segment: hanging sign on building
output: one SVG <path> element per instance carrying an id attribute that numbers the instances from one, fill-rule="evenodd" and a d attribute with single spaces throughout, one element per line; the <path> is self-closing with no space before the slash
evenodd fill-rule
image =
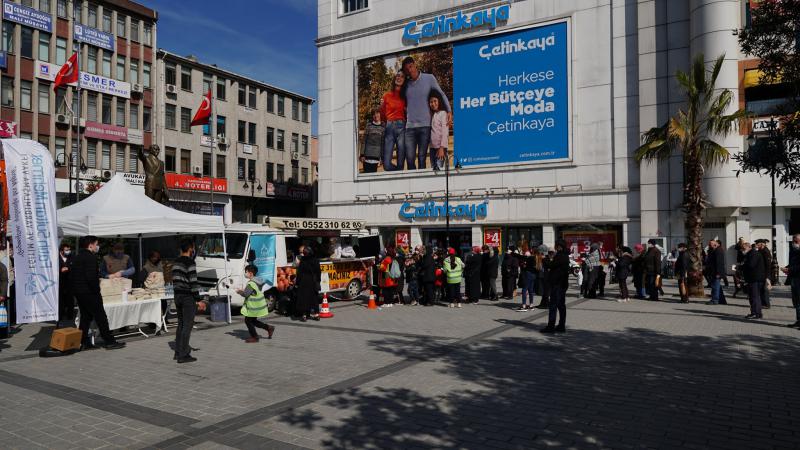
<path id="1" fill-rule="evenodd" d="M 94 122 L 86 121 L 85 134 L 86 138 L 90 138 L 118 142 L 128 142 L 128 128 Z"/>
<path id="2" fill-rule="evenodd" d="M 496 248 L 500 247 L 501 243 L 501 229 L 497 228 L 485 228 L 484 231 L 484 245 Z"/>
<path id="3" fill-rule="evenodd" d="M 415 206 L 408 202 L 403 203 L 400 208 L 399 215 L 402 218 L 407 220 L 424 219 L 444 219 L 448 214 L 451 218 L 466 219 L 473 221 L 480 219 L 486 219 L 488 212 L 488 201 L 477 204 L 447 204 L 443 202 L 439 204 L 433 201 L 429 201 L 420 205 Z"/>
<path id="4" fill-rule="evenodd" d="M 52 32 L 52 15 L 41 11 L 14 3 L 10 1 L 3 0 L 3 19 L 50 33 Z"/>
<path id="5" fill-rule="evenodd" d="M 209 192 L 211 184 L 209 177 L 195 177 L 190 175 L 167 173 L 166 175 L 167 187 L 171 189 L 189 190 L 194 191 Z M 214 186 L 214 192 L 223 193 L 227 193 L 227 180 L 215 178 L 213 182 Z"/>
<path id="6" fill-rule="evenodd" d="M 395 241 L 397 247 L 406 249 L 409 248 L 410 242 L 410 229 L 398 229 L 395 234 L 396 238 L 396 243 Z"/>
<path id="7" fill-rule="evenodd" d="M 74 24 L 74 36 L 76 40 L 90 44 L 113 52 L 115 48 L 113 35 L 81 24 Z"/>
<path id="8" fill-rule="evenodd" d="M 130 98 L 130 84 L 127 82 L 119 81 L 94 74 L 84 72 L 80 72 L 79 81 L 82 89 L 86 89 L 101 93 L 113 95 L 125 98 Z M 50 81 L 54 81 L 60 66 L 42 61 L 35 61 L 35 77 Z"/>

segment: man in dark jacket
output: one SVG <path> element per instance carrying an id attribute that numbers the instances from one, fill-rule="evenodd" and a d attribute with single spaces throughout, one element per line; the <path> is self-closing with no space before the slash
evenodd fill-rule
<path id="1" fill-rule="evenodd" d="M 791 287 L 792 304 L 796 312 L 796 322 L 788 326 L 791 327 L 800 327 L 800 234 L 796 234 L 793 238 L 791 245 L 790 243 L 788 264 L 783 270 L 786 275 Z"/>
<path id="2" fill-rule="evenodd" d="M 711 299 L 707 304 L 715 305 L 720 304 L 727 304 L 724 294 L 721 287 L 721 280 L 725 275 L 725 259 L 724 252 L 717 241 L 713 239 L 709 241 L 709 248 L 706 260 L 706 265 L 704 269 L 704 273 L 710 284 L 711 290 Z"/>
<path id="3" fill-rule="evenodd" d="M 657 283 L 658 278 L 661 274 L 661 253 L 656 245 L 657 241 L 651 238 L 648 242 L 648 248 L 643 261 L 645 277 L 645 288 L 651 301 L 659 301 L 659 291 Z"/>
<path id="4" fill-rule="evenodd" d="M 424 247 L 424 253 L 421 260 L 419 278 L 422 284 L 423 296 L 422 304 L 425 306 L 433 306 L 435 301 L 435 296 L 436 266 L 433 257 L 433 249 L 430 245 Z"/>
<path id="5" fill-rule="evenodd" d="M 767 277 L 768 279 L 772 269 L 772 254 L 768 246 L 770 240 L 764 239 L 759 239 L 755 241 L 756 246 L 755 247 L 762 255 L 766 263 Z M 761 287 L 761 299 L 763 308 L 770 309 L 771 305 L 770 298 L 770 293 L 767 285 L 767 281 L 765 280 Z"/>
<path id="6" fill-rule="evenodd" d="M 540 331 L 543 333 L 565 332 L 566 308 L 566 293 L 569 281 L 570 262 L 567 243 L 562 239 L 558 239 L 555 244 L 556 253 L 553 259 L 548 272 L 548 282 L 550 285 L 550 298 L 548 323 L 546 327 Z M 556 318 L 558 314 L 559 321 L 556 327 Z"/>
<path id="7" fill-rule="evenodd" d="M 465 280 L 465 292 L 468 302 L 478 303 L 481 295 L 481 277 L 483 256 L 479 247 L 473 247 L 472 251 L 467 254 L 465 258 L 465 266 L 464 270 Z"/>
<path id="8" fill-rule="evenodd" d="M 488 271 L 489 253 L 489 248 L 487 245 L 483 245 L 481 249 L 481 271 L 480 275 L 481 293 L 481 298 L 488 299 L 489 297 L 489 275 Z"/>
<path id="9" fill-rule="evenodd" d="M 690 267 L 690 262 L 687 252 L 686 254 L 687 245 L 681 242 L 678 246 L 678 254 L 675 262 L 674 271 L 678 281 L 679 291 L 682 303 L 689 303 L 688 288 L 686 284 L 688 278 L 688 274 Z"/>
<path id="10" fill-rule="evenodd" d="M 752 249 L 746 244 L 743 245 L 743 251 L 745 255 L 745 259 L 743 265 L 743 273 L 745 281 L 748 286 L 751 310 L 750 314 L 745 317 L 749 319 L 754 318 L 758 319 L 762 318 L 762 305 L 761 298 L 763 286 L 766 281 L 767 275 L 767 267 L 766 260 L 761 251 L 757 249 Z"/>
<path id="11" fill-rule="evenodd" d="M 100 250 L 98 238 L 94 236 L 84 236 L 79 240 L 80 252 L 73 260 L 70 275 L 70 280 L 73 294 L 77 300 L 80 311 L 80 329 L 82 333 L 82 350 L 95 348 L 88 337 L 88 331 L 92 322 L 96 323 L 103 339 L 103 347 L 110 350 L 125 347 L 124 343 L 118 343 L 109 330 L 109 323 L 104 308 L 100 288 L 99 268 L 96 254 Z"/>
<path id="12" fill-rule="evenodd" d="M 490 301 L 497 301 L 498 297 L 496 289 L 496 283 L 498 275 L 499 263 L 499 258 L 497 253 L 497 249 L 491 248 L 484 246 L 484 254 L 488 256 L 483 267 L 485 267 L 488 278 L 487 285 L 488 290 L 487 295 Z"/>
<path id="13" fill-rule="evenodd" d="M 191 348 L 189 343 L 197 307 L 197 300 L 200 289 L 197 279 L 196 266 L 193 258 L 195 249 L 194 243 L 189 237 L 180 242 L 180 255 L 174 262 L 172 268 L 172 275 L 174 294 L 174 298 L 178 319 L 178 325 L 176 331 L 174 359 L 180 364 L 193 362 L 197 359 L 191 355 Z"/>
<path id="14" fill-rule="evenodd" d="M 636 253 L 632 262 L 631 272 L 633 279 L 633 283 L 635 290 L 635 298 L 640 299 L 644 299 L 644 291 L 643 287 L 644 273 L 644 248 L 642 244 L 638 243 L 633 247 Z"/>
<path id="15" fill-rule="evenodd" d="M 74 326 L 75 314 L 75 301 L 72 293 L 70 281 L 70 272 L 73 260 L 72 249 L 68 243 L 62 242 L 60 246 L 59 257 L 59 323 L 66 323 L 73 322 L 70 326 Z"/>

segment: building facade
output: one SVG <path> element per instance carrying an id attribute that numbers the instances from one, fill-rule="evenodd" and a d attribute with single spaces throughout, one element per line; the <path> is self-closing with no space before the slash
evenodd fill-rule
<path id="1" fill-rule="evenodd" d="M 678 69 L 687 70 L 694 55 L 703 52 L 708 63 L 724 52 L 725 58 L 717 87 L 730 89 L 735 97 L 732 107 L 745 106 L 743 78 L 746 65 L 733 31 L 746 24 L 750 4 L 741 0 L 611 1 L 607 2 L 518 0 L 514 1 L 413 1 L 319 0 L 319 216 L 324 217 L 359 217 L 381 232 L 385 242 L 442 244 L 449 214 L 451 246 L 494 245 L 531 247 L 563 237 L 579 252 L 591 242 L 601 242 L 605 251 L 655 238 L 668 249 L 685 240 L 682 209 L 683 174 L 680 159 L 638 166 L 632 157 L 643 132 L 662 123 L 684 103 L 673 76 Z M 706 172 L 708 203 L 705 237 L 718 237 L 729 249 L 739 238 L 770 238 L 770 179 L 751 174 L 736 175 L 735 161 Z M 797 227 L 800 202 L 796 193 L 778 189 L 778 255 L 782 264 L 786 258 L 788 233 Z M 377 111 L 383 124 L 383 147 L 365 151 L 365 137 L 376 130 L 368 126 Z M 747 129 L 719 140 L 732 154 L 745 149 Z M 405 97 L 392 91 L 399 80 Z M 398 98 L 405 98 L 406 115 L 398 105 Z"/>
<path id="2" fill-rule="evenodd" d="M 229 221 L 252 222 L 262 215 L 308 216 L 312 210 L 311 109 L 313 99 L 201 62 L 192 56 L 184 57 L 160 49 L 157 56 L 158 73 L 156 142 L 160 147 L 164 159 L 173 207 L 196 213 L 208 213 L 211 209 L 211 178 L 214 186 L 213 202 L 216 215 L 224 212 Z M 210 89 L 213 100 L 212 126 L 189 126 L 204 96 Z"/>
<path id="3" fill-rule="evenodd" d="M 0 62 L 2 89 L 0 97 L 0 136 L 34 139 L 49 147 L 58 166 L 56 185 L 61 206 L 66 203 L 69 193 L 85 192 L 91 181 L 124 172 L 131 183 L 142 184 L 137 157 L 137 150 L 153 142 L 153 84 L 158 15 L 154 10 L 128 0 L 109 0 L 92 2 L 79 0 L 31 0 L 15 2 L 3 0 L 2 35 Z M 63 87 L 54 92 L 52 83 L 59 69 L 73 53 L 79 52 L 81 97 L 79 106 L 76 86 Z"/>

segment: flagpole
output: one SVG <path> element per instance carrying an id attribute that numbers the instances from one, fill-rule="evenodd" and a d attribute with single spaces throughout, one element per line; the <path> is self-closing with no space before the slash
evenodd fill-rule
<path id="1" fill-rule="evenodd" d="M 213 216 L 215 215 L 214 206 L 214 184 L 215 160 L 214 151 L 216 144 L 216 139 L 214 123 L 215 122 L 214 113 L 215 115 L 214 106 L 214 97 L 212 93 L 212 87 L 210 82 L 209 87 L 209 100 L 211 111 L 209 119 L 209 126 L 211 150 L 211 158 L 209 175 L 210 177 L 210 192 L 211 214 Z"/>
<path id="2" fill-rule="evenodd" d="M 76 203 L 80 201 L 80 191 L 82 185 L 80 179 L 80 169 L 82 157 L 82 146 L 80 120 L 82 113 L 82 102 L 80 80 L 80 70 L 82 61 L 81 58 L 81 49 L 82 45 L 80 41 L 74 40 L 78 43 L 77 50 L 77 60 L 78 80 L 76 88 L 78 104 L 77 111 L 78 118 L 77 129 L 77 141 L 78 161 L 76 173 Z M 71 155 L 71 159 L 70 163 L 74 165 L 74 155 Z M 73 34 L 74 32 L 74 26 L 73 28 Z"/>

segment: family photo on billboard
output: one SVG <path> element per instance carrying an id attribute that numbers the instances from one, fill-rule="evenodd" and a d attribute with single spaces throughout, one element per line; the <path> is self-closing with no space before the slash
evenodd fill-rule
<path id="1" fill-rule="evenodd" d="M 491 36 L 429 46 L 361 60 L 357 64 L 357 161 L 359 174 L 443 170 L 447 164 L 450 168 L 495 164 L 550 162 L 568 160 L 570 156 L 568 23 L 560 22 Z"/>

